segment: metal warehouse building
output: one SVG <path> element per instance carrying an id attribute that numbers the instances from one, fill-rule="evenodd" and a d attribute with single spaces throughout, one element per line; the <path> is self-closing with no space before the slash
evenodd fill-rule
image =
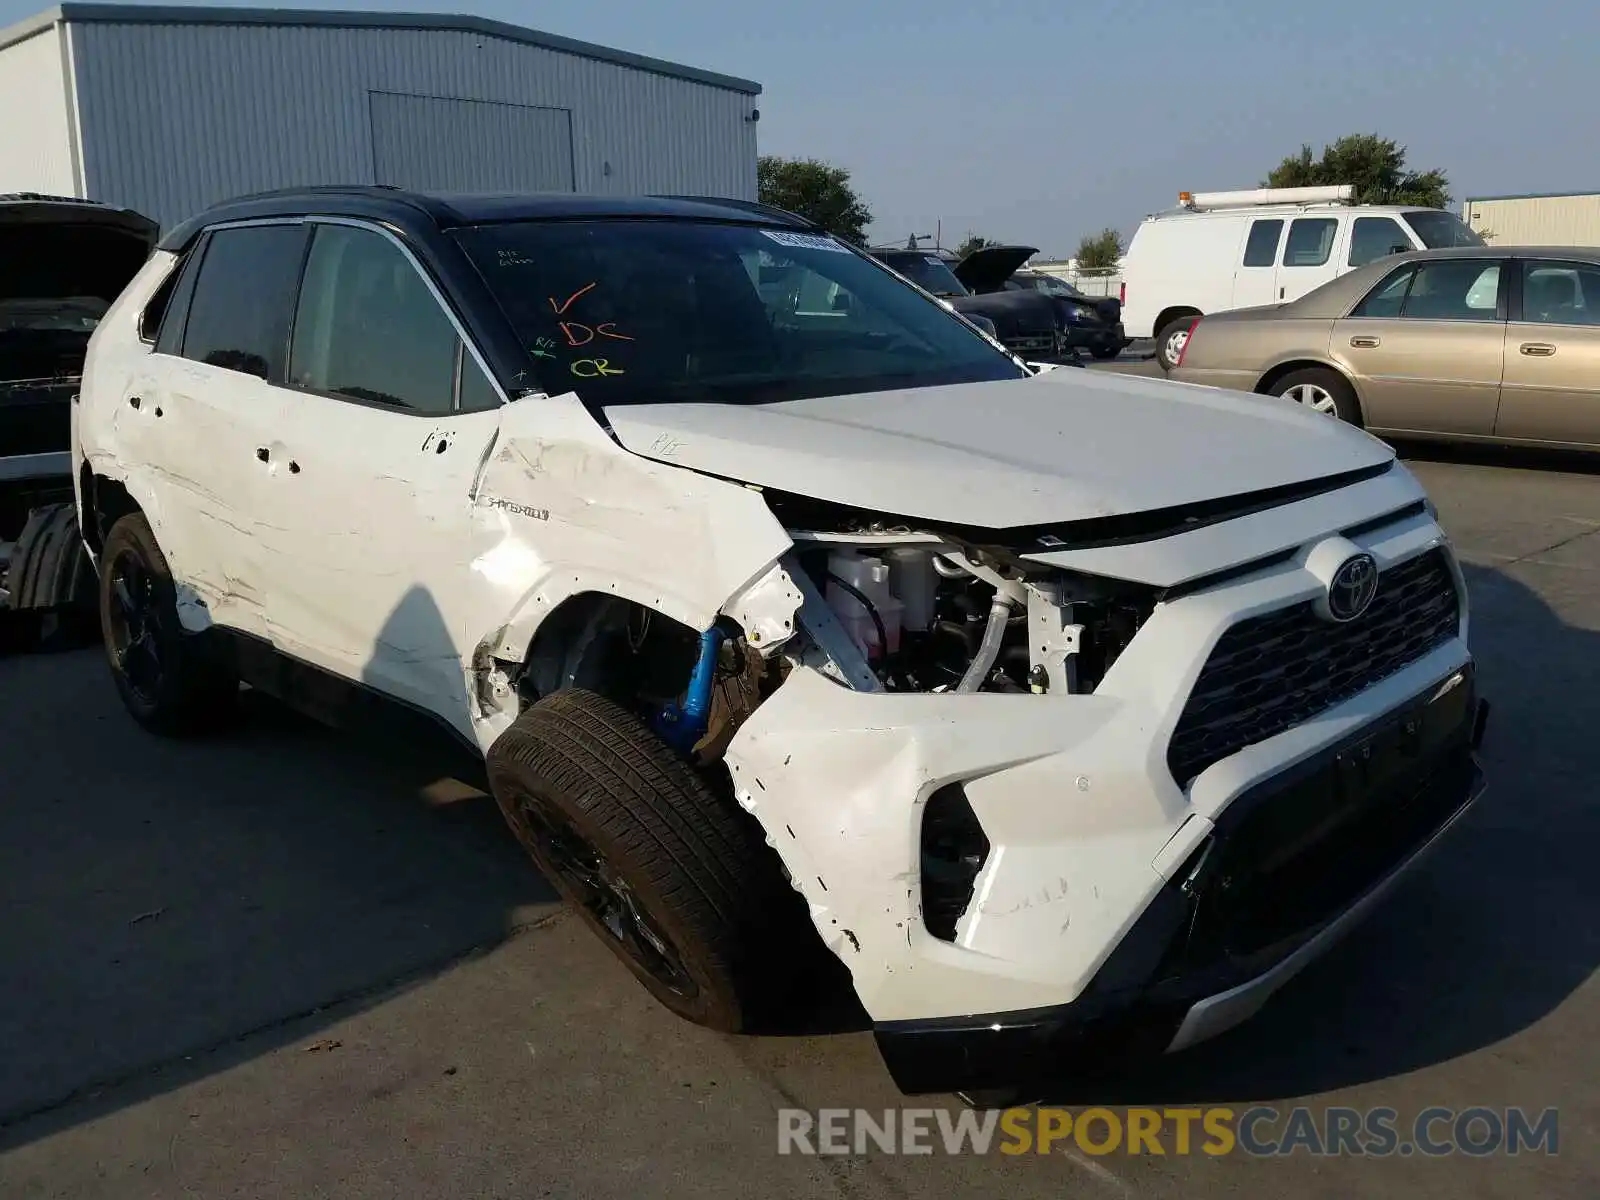
<path id="1" fill-rule="evenodd" d="M 218 200 L 249 192 L 316 183 L 375 183 L 442 191 L 560 190 L 595 194 L 661 192 L 756 198 L 756 83 L 474 17 L 287 10 L 64 4 L 0 32 L 0 192 L 33 191 L 105 201 L 138 210 L 169 225 Z"/>
<path id="2" fill-rule="evenodd" d="M 1463 204 L 1463 220 L 1491 242 L 1506 245 L 1535 245 L 1600 246 L 1600 193 L 1553 193 L 1467 198 Z"/>

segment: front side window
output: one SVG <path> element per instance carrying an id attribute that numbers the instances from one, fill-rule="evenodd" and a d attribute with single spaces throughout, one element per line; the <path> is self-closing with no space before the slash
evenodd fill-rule
<path id="1" fill-rule="evenodd" d="M 1276 253 L 1284 222 L 1272 219 L 1263 219 L 1252 222 L 1244 253 L 1243 267 L 1273 267 L 1276 261 Z"/>
<path id="2" fill-rule="evenodd" d="M 540 390 L 553 394 L 574 391 L 585 400 L 606 404 L 678 401 L 752 403 L 1023 377 L 1027 372 L 973 328 L 866 257 L 829 238 L 797 231 L 708 222 L 603 219 L 495 224 L 455 233 L 525 346 Z"/>
<path id="3" fill-rule="evenodd" d="M 437 415 L 452 411 L 459 336 L 440 304 L 408 258 L 387 237 L 372 230 L 338 225 L 319 225 L 308 257 L 290 355 L 288 382 L 297 387 L 422 414 Z"/>
<path id="4" fill-rule="evenodd" d="M 1388 217 L 1357 217 L 1352 224 L 1352 232 L 1348 263 L 1352 267 L 1357 267 L 1394 253 L 1406 252 L 1414 249 L 1408 237 L 1397 222 Z"/>
<path id="5" fill-rule="evenodd" d="M 1545 261 L 1526 261 L 1521 264 L 1523 275 L 1523 321 L 1547 324 L 1592 326 L 1600 325 L 1600 266 L 1578 263 L 1560 263 Z"/>
<path id="6" fill-rule="evenodd" d="M 1482 246 L 1486 244 L 1482 237 L 1463 222 L 1454 214 L 1440 210 L 1421 209 L 1408 211 L 1403 214 L 1405 221 L 1413 230 L 1426 248 L 1435 249 L 1468 246 Z"/>
<path id="7" fill-rule="evenodd" d="M 184 330 L 182 353 L 186 358 L 265 379 L 280 379 L 307 229 L 299 223 L 217 229 L 209 235 Z"/>
<path id="8" fill-rule="evenodd" d="M 1298 218 L 1292 221 L 1285 248 L 1282 265 L 1286 267 L 1313 267 L 1325 265 L 1329 260 L 1337 231 L 1337 220 L 1329 218 Z"/>

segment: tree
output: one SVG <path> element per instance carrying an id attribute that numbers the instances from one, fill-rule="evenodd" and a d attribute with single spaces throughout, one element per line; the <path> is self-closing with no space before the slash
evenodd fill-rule
<path id="1" fill-rule="evenodd" d="M 1285 187 L 1353 185 L 1357 204 L 1401 204 L 1445 209 L 1450 201 L 1448 178 L 1443 170 L 1413 171 L 1406 168 L 1406 148 L 1375 134 L 1357 134 L 1343 137 L 1323 147 L 1320 157 L 1314 157 L 1312 147 L 1304 144 L 1298 154 L 1285 158 L 1264 180 L 1262 187 Z"/>
<path id="2" fill-rule="evenodd" d="M 1000 244 L 970 231 L 965 238 L 957 247 L 955 251 L 956 255 L 963 258 L 967 255 L 990 246 L 994 246 Z"/>
<path id="3" fill-rule="evenodd" d="M 842 239 L 858 244 L 865 244 L 867 227 L 872 221 L 871 211 L 851 185 L 849 171 L 815 159 L 790 159 L 767 155 L 758 159 L 758 194 L 760 201 L 807 218 Z"/>
<path id="4" fill-rule="evenodd" d="M 1084 272 L 1108 274 L 1115 270 L 1122 254 L 1120 234 L 1113 228 L 1108 227 L 1096 234 L 1081 238 L 1075 257 L 1079 270 Z"/>

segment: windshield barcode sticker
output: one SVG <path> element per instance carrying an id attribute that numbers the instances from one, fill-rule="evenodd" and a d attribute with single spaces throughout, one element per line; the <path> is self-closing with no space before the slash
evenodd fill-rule
<path id="1" fill-rule="evenodd" d="M 773 241 L 790 248 L 819 250 L 843 253 L 849 253 L 849 249 L 830 237 L 782 231 L 762 230 L 763 235 Z"/>

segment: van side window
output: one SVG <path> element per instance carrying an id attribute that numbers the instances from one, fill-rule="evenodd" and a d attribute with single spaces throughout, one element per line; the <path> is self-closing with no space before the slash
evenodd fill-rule
<path id="1" fill-rule="evenodd" d="M 306 231 L 299 223 L 225 228 L 212 231 L 199 274 L 183 340 L 183 357 L 272 381 L 282 379 L 284 359 Z"/>
<path id="2" fill-rule="evenodd" d="M 1310 267 L 1326 265 L 1330 257 L 1337 230 L 1338 220 L 1331 218 L 1299 218 L 1292 221 L 1284 253 L 1282 265 L 1288 267 Z"/>
<path id="3" fill-rule="evenodd" d="M 1277 249 L 1284 221 L 1274 219 L 1261 219 L 1253 222 L 1248 236 L 1242 265 L 1246 267 L 1272 267 L 1275 262 Z"/>
<path id="4" fill-rule="evenodd" d="M 1394 253 L 1407 252 L 1413 249 L 1410 240 L 1396 221 L 1388 217 L 1359 217 L 1354 220 L 1348 261 L 1349 267 L 1357 267 Z"/>

